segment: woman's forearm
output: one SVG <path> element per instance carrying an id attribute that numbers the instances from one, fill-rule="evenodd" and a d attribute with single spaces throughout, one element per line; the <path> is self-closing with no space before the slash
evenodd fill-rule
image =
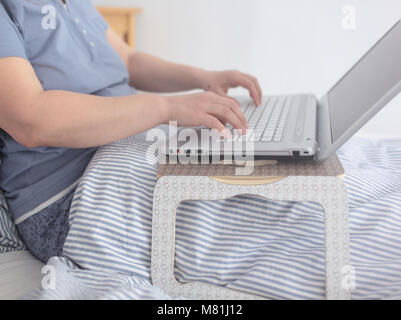
<path id="1" fill-rule="evenodd" d="M 204 89 L 204 85 L 201 80 L 205 78 L 204 76 L 207 71 L 201 69 L 179 64 L 172 63 L 144 53 L 135 52 L 131 52 L 128 59 L 128 68 L 131 80 L 131 85 L 140 90 L 151 92 L 173 92 L 190 90 L 195 89 Z"/>
<path id="2" fill-rule="evenodd" d="M 163 105 L 163 98 L 153 95 L 142 95 L 107 98 L 61 91 L 48 91 L 42 93 L 32 105 L 35 114 L 32 118 L 33 147 L 39 146 L 73 148 L 85 148 L 104 145 L 126 137 L 140 133 L 167 121 L 168 116 Z"/>
<path id="3" fill-rule="evenodd" d="M 41 146 L 51 147 L 82 148 L 104 145 L 129 136 L 137 134 L 160 124 L 168 121 L 169 113 L 165 97 L 154 95 L 137 95 L 122 97 L 103 97 L 64 91 L 44 91 L 30 63 L 22 58 L 11 57 L 0 59 L 0 127 L 18 142 L 23 145 L 31 148 Z"/>
<path id="4" fill-rule="evenodd" d="M 185 65 L 172 63 L 145 53 L 137 52 L 131 48 L 110 28 L 107 31 L 107 37 L 110 44 L 120 56 L 129 71 L 130 79 L 130 85 L 140 90 L 151 92 L 171 92 L 184 91 L 194 89 L 205 89 L 205 76 L 208 72 L 198 68 L 190 67 Z"/>

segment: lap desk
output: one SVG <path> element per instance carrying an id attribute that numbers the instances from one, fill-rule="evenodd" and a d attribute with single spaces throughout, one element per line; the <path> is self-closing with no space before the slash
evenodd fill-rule
<path id="1" fill-rule="evenodd" d="M 153 284 L 160 287 L 173 297 L 183 296 L 198 299 L 268 299 L 268 297 L 262 297 L 226 288 L 198 282 L 190 283 L 179 283 L 174 276 L 175 236 L 175 229 L 176 209 L 181 202 L 188 200 L 221 200 L 241 194 L 253 194 L 277 201 L 309 201 L 319 203 L 323 208 L 325 216 L 325 253 L 326 275 L 326 299 L 350 299 L 350 292 L 344 284 L 346 268 L 349 264 L 348 204 L 346 188 L 343 183 L 344 170 L 338 157 L 335 155 L 324 162 L 286 160 L 278 162 L 273 162 L 268 165 L 256 166 L 251 174 L 246 176 L 240 176 L 236 175 L 238 167 L 230 165 L 195 165 L 169 164 L 161 165 L 158 171 L 158 180 L 154 194 L 152 237 L 151 275 Z"/>

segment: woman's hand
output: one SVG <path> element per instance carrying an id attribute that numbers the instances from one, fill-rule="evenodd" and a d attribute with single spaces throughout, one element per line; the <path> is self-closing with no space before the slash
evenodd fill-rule
<path id="1" fill-rule="evenodd" d="M 262 91 L 258 81 L 255 77 L 235 70 L 231 71 L 215 71 L 217 72 L 207 71 L 202 73 L 200 81 L 202 88 L 206 91 L 210 91 L 215 93 L 226 98 L 229 88 L 242 87 L 248 90 L 254 102 L 257 106 L 261 104 L 262 95 Z"/>
<path id="2" fill-rule="evenodd" d="M 244 135 L 249 126 L 238 102 L 227 95 L 229 89 L 240 86 L 246 88 L 249 92 L 255 104 L 260 106 L 262 97 L 262 91 L 256 78 L 238 71 L 230 71 L 214 72 L 202 70 L 198 78 L 201 87 L 206 91 L 205 93 L 166 97 L 168 114 L 168 121 L 177 121 L 178 126 L 188 127 L 205 126 L 211 129 L 217 129 L 224 137 L 229 137 L 229 133 L 225 130 L 227 122 L 236 129 L 241 130 Z"/>
<path id="3" fill-rule="evenodd" d="M 228 123 L 232 125 L 235 129 L 241 130 L 245 134 L 248 127 L 247 122 L 241 110 L 238 102 L 233 99 L 216 94 L 212 92 L 206 92 L 204 93 L 174 96 L 168 96 L 164 97 L 167 104 L 166 109 L 168 112 L 168 121 L 177 121 L 177 126 L 188 127 L 206 126 L 211 129 L 216 129 L 224 136 L 229 138 L 229 134 L 226 129 L 225 124 Z"/>

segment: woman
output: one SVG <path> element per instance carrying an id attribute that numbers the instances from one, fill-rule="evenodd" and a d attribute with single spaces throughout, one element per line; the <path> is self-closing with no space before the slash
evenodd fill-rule
<path id="1" fill-rule="evenodd" d="M 141 132 L 170 121 L 177 121 L 179 126 L 198 126 L 202 125 L 223 131 L 227 122 L 237 129 L 246 130 L 247 125 L 238 103 L 226 95 L 229 88 L 239 86 L 248 89 L 255 103 L 260 105 L 261 97 L 260 86 L 255 78 L 237 71 L 213 72 L 167 62 L 146 54 L 134 52 L 114 33 L 88 0 L 0 0 L 0 138 L 2 142 L 2 165 L 0 169 L 0 188 L 4 190 L 20 234 L 29 249 L 36 257 L 45 262 L 52 256 L 60 255 L 68 230 L 68 213 L 77 183 L 98 147 Z M 195 89 L 205 89 L 205 93 L 177 96 L 163 96 L 151 94 L 136 95 L 134 88 L 149 92 L 171 92 Z"/>

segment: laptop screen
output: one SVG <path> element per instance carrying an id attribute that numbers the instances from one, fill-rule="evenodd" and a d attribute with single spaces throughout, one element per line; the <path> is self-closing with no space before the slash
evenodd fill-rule
<path id="1" fill-rule="evenodd" d="M 333 143 L 343 135 L 351 126 L 383 97 L 388 92 L 396 86 L 401 81 L 401 23 L 399 22 L 361 59 L 359 63 L 350 70 L 331 90 L 328 95 L 330 111 L 332 135 L 332 141 Z"/>

